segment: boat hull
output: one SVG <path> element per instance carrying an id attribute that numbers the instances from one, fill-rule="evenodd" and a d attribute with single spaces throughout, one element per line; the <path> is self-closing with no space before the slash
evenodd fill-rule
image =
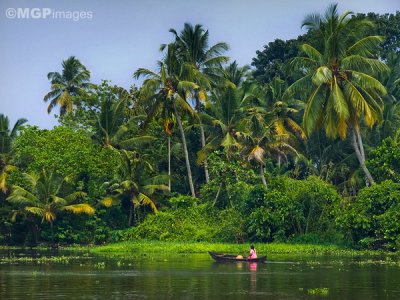
<path id="1" fill-rule="evenodd" d="M 266 256 L 262 256 L 257 258 L 251 259 L 245 257 L 243 258 L 235 258 L 238 256 L 226 254 L 209 251 L 210 256 L 216 261 L 219 262 L 265 262 L 266 260 Z"/>

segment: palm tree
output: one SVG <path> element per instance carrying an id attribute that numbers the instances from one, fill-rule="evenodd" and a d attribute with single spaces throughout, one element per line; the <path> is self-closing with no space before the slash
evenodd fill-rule
<path id="1" fill-rule="evenodd" d="M 154 213 L 158 212 L 154 201 L 151 197 L 158 191 L 167 191 L 169 187 L 164 184 L 167 178 L 163 175 L 150 176 L 149 172 L 153 171 L 151 165 L 146 161 L 145 157 L 138 155 L 137 153 L 120 150 L 121 160 L 121 164 L 116 184 L 112 185 L 112 193 L 119 198 L 129 198 L 130 207 L 128 225 L 129 227 L 132 224 L 133 210 L 134 209 L 140 206 L 149 206 Z M 113 198 L 106 198 L 103 202 L 107 203 L 108 200 Z"/>
<path id="2" fill-rule="evenodd" d="M 376 78 L 377 74 L 388 70 L 385 63 L 375 58 L 376 49 L 383 40 L 381 36 L 362 36 L 365 28 L 373 25 L 370 21 L 351 18 L 351 12 L 346 12 L 339 16 L 337 11 L 337 3 L 327 9 L 324 16 L 314 14 L 306 17 L 303 25 L 319 34 L 324 43 L 322 52 L 307 43 L 300 46 L 304 56 L 295 57 L 290 63 L 290 68 L 303 71 L 304 76 L 291 85 L 288 91 L 297 94 L 306 91 L 308 97 L 303 117 L 303 126 L 307 136 L 320 127 L 324 127 L 328 137 L 345 139 L 349 130 L 351 141 L 360 165 L 365 174 L 368 183 L 373 185 L 374 181 L 365 164 L 365 154 L 360 129 L 360 124 L 362 120 L 368 127 L 372 127 L 379 119 L 383 110 L 382 96 L 386 94 L 385 88 Z"/>
<path id="3" fill-rule="evenodd" d="M 43 170 L 40 175 L 36 174 L 23 173 L 23 178 L 26 183 L 26 187 L 16 185 L 12 186 L 12 193 L 6 198 L 9 202 L 21 205 L 23 207 L 19 210 L 14 212 L 12 219 L 15 221 L 17 215 L 21 213 L 29 213 L 41 217 L 42 221 L 50 223 L 52 234 L 52 241 L 54 242 L 53 224 L 56 219 L 57 214 L 66 211 L 76 214 L 82 214 L 93 215 L 95 211 L 93 207 L 87 203 L 75 203 L 86 195 L 84 192 L 78 191 L 66 195 L 62 195 L 62 189 L 65 183 L 69 181 L 69 177 L 60 178 Z"/>
<path id="4" fill-rule="evenodd" d="M 193 197 L 196 196 L 194 188 L 186 140 L 184 130 L 181 119 L 178 112 L 178 107 L 185 111 L 189 111 L 194 116 L 195 112 L 187 101 L 190 92 L 198 88 L 198 85 L 193 82 L 185 80 L 182 80 L 182 73 L 186 72 L 188 67 L 183 65 L 178 61 L 176 45 L 172 43 L 165 47 L 162 46 L 162 49 L 166 49 L 166 54 L 164 59 L 158 62 L 159 66 L 159 72 L 157 73 L 144 68 L 138 69 L 134 74 L 134 78 L 144 77 L 147 79 L 143 82 L 142 93 L 147 99 L 152 99 L 155 107 L 160 106 L 165 102 L 169 102 L 173 110 L 175 119 L 178 125 L 180 131 L 184 153 L 190 190 Z"/>
<path id="5" fill-rule="evenodd" d="M 216 77 L 216 69 L 220 68 L 221 64 L 226 63 L 229 59 L 228 57 L 220 55 L 229 49 L 229 47 L 226 43 L 220 42 L 210 47 L 209 46 L 209 31 L 203 29 L 202 25 L 198 24 L 194 26 L 189 23 L 185 23 L 182 31 L 178 34 L 174 28 L 169 30 L 174 34 L 178 57 L 184 64 L 188 64 L 192 67 L 187 69 L 191 71 L 187 74 L 184 74 L 186 80 L 193 81 L 199 86 L 194 92 L 195 106 L 197 113 L 202 111 L 201 101 L 205 101 L 207 93 L 210 89 L 212 84 L 212 79 Z M 199 119 L 200 124 L 199 124 L 202 149 L 206 144 L 204 129 L 201 123 L 201 119 Z M 204 158 L 204 165 L 206 182 L 209 182 L 209 177 L 206 158 Z"/>
<path id="6" fill-rule="evenodd" d="M 147 113 L 147 116 L 144 122 L 144 128 L 147 128 L 151 121 L 158 118 L 162 121 L 162 126 L 167 139 L 168 175 L 169 176 L 168 183 L 169 190 L 171 193 L 171 138 L 176 121 L 174 116 L 174 112 L 172 104 L 172 101 L 158 101 L 157 98 L 150 94 L 150 98 L 144 99 L 144 103 L 141 103 L 142 106 Z"/>
<path id="7" fill-rule="evenodd" d="M 89 79 L 90 81 L 90 73 L 80 61 L 73 56 L 72 56 L 62 62 L 62 72 L 50 72 L 47 76 L 51 83 L 51 91 L 45 95 L 44 100 L 46 102 L 50 101 L 47 111 L 50 113 L 57 104 L 60 108 L 60 115 L 62 116 L 71 112 L 74 108 L 74 106 L 79 106 L 79 96 L 83 96 L 85 92 L 90 86 Z"/>
<path id="8" fill-rule="evenodd" d="M 18 119 L 10 131 L 10 123 L 8 117 L 0 113 L 0 188 L 5 194 L 8 190 L 7 185 L 7 176 L 15 167 L 9 164 L 9 156 L 12 150 L 12 145 L 13 141 L 22 127 L 28 120 L 22 118 Z"/>

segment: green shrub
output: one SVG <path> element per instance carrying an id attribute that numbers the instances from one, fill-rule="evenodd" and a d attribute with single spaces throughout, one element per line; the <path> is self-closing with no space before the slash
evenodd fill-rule
<path id="1" fill-rule="evenodd" d="M 292 235 L 295 231 L 296 226 L 300 221 L 301 217 L 301 208 L 298 202 L 294 201 L 287 196 L 286 194 L 276 190 L 269 191 L 266 191 L 260 200 L 257 208 L 253 209 L 253 210 L 248 217 L 247 222 L 248 233 L 251 239 L 251 240 L 262 241 L 281 241 Z"/>
<path id="2" fill-rule="evenodd" d="M 354 202 L 349 202 L 343 207 L 341 215 L 337 218 L 337 222 L 344 232 L 349 232 L 352 238 L 360 247 L 372 249 L 379 248 L 384 248 L 392 250 L 400 250 L 400 184 L 389 181 L 384 182 L 362 189 L 357 196 Z"/>
<path id="3" fill-rule="evenodd" d="M 335 232 L 335 219 L 338 205 L 340 201 L 340 197 L 333 187 L 320 179 L 316 177 L 310 177 L 305 180 L 297 180 L 285 177 L 273 178 L 267 189 L 261 185 L 253 186 L 246 199 L 241 204 L 240 210 L 246 220 L 247 232 L 250 238 L 255 241 L 282 241 L 306 234 L 313 234 L 324 235 L 327 233 L 337 236 Z"/>
<path id="4" fill-rule="evenodd" d="M 243 222 L 238 213 L 233 210 L 227 210 L 219 211 L 208 204 L 203 204 L 195 206 L 168 211 L 162 211 L 155 215 L 149 215 L 142 223 L 135 227 L 122 231 L 121 236 L 121 240 L 135 240 L 140 239 L 170 241 L 197 241 L 210 242 L 214 241 L 235 242 L 243 240 Z"/>
<path id="5" fill-rule="evenodd" d="M 198 199 L 187 195 L 178 195 L 178 196 L 170 198 L 168 201 L 169 206 L 173 209 L 188 208 L 193 206 L 198 203 Z"/>
<path id="6" fill-rule="evenodd" d="M 333 186 L 314 176 L 310 176 L 305 180 L 298 180 L 287 178 L 284 181 L 284 189 L 290 198 L 297 202 L 301 205 L 302 212 L 302 216 L 299 220 L 297 231 L 298 234 L 307 234 L 311 233 L 318 234 L 324 234 L 335 231 L 335 219 L 341 198 Z"/>

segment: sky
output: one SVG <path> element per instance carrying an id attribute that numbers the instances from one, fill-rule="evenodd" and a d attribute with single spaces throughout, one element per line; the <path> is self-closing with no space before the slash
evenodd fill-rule
<path id="1" fill-rule="evenodd" d="M 231 45 L 227 55 L 241 65 L 250 64 L 257 50 L 262 50 L 264 45 L 278 38 L 284 40 L 295 38 L 306 31 L 300 27 L 304 17 L 311 13 L 321 13 L 333 2 L 322 0 L 155 0 L 79 0 L 0 0 L 0 112 L 10 118 L 11 127 L 19 117 L 28 119 L 28 124 L 50 129 L 58 123 L 53 113 L 59 113 L 57 106 L 50 115 L 46 112 L 48 104 L 43 101 L 44 95 L 50 91 L 50 84 L 47 78 L 48 73 L 54 71 L 62 72 L 61 62 L 70 56 L 76 56 L 91 72 L 91 81 L 99 84 L 104 78 L 127 89 L 136 82 L 131 75 L 140 67 L 156 70 L 156 61 L 162 57 L 159 48 L 160 44 L 172 42 L 174 38 L 168 29 L 173 28 L 180 32 L 185 22 L 201 25 L 210 32 L 210 45 L 223 41 Z M 340 12 L 348 10 L 358 13 L 374 12 L 379 14 L 394 13 L 400 10 L 400 0 L 337 0 Z"/>

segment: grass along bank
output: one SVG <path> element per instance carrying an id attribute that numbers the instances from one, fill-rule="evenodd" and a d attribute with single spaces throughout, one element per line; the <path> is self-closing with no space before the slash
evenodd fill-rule
<path id="1" fill-rule="evenodd" d="M 237 244 L 215 243 L 191 242 L 175 242 L 145 241 L 141 240 L 139 241 L 129 241 L 101 246 L 96 246 L 89 250 L 93 253 L 112 256 L 128 256 L 155 255 L 187 254 L 206 253 L 210 251 L 239 254 L 244 254 L 248 252 L 250 244 Z M 361 251 L 348 248 L 342 246 L 334 245 L 302 244 L 292 244 L 276 243 L 262 244 L 254 243 L 259 255 L 283 254 L 302 255 L 324 255 L 341 256 L 396 255 L 400 253 L 391 253 L 380 251 Z"/>

